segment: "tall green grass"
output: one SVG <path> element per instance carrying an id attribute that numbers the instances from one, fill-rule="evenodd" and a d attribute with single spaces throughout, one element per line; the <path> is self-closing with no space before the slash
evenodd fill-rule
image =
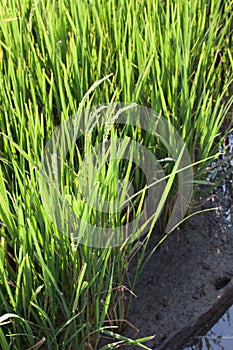
<path id="1" fill-rule="evenodd" d="M 127 304 L 132 292 L 124 285 L 127 279 L 132 290 L 136 279 L 130 279 L 128 275 L 129 262 L 139 249 L 138 270 L 142 261 L 150 234 L 135 243 L 109 249 L 96 249 L 81 245 L 76 245 L 51 222 L 42 203 L 38 177 L 45 145 L 58 125 L 76 113 L 85 94 L 95 82 L 113 73 L 112 77 L 107 78 L 90 94 L 86 103 L 94 105 L 117 101 L 128 103 L 135 102 L 151 108 L 168 119 L 185 141 L 193 162 L 203 160 L 217 153 L 225 135 L 221 133 L 223 127 L 230 127 L 228 113 L 232 105 L 232 2 L 216 0 L 165 1 L 85 0 L 80 1 L 56 0 L 46 1 L 14 0 L 1 0 L 0 5 L 0 143 L 0 236 L 0 342 L 3 350 L 28 348 L 53 349 L 74 349 L 97 348 L 101 333 L 116 339 L 111 348 L 138 343 L 142 348 L 145 338 L 134 341 L 124 338 L 118 334 L 127 323 Z M 138 128 L 126 127 L 119 130 L 109 129 L 109 137 L 129 137 L 149 148 L 160 160 L 171 156 L 160 141 Z M 144 185 L 143 175 L 130 163 L 115 162 L 103 169 L 100 178 L 111 184 L 110 191 L 114 191 L 114 180 L 119 171 L 129 180 L 132 175 L 139 191 Z M 90 140 L 80 139 L 79 149 L 92 148 L 103 140 L 105 130 L 99 126 Z M 84 157 L 84 152 L 76 156 L 72 173 L 68 172 L 64 181 L 70 185 L 75 179 L 75 167 Z M 208 161 L 196 165 L 196 180 L 204 179 Z M 168 201 L 161 222 L 161 227 L 165 226 L 170 209 Z M 108 225 L 113 223 L 108 216 L 101 216 L 102 224 Z M 139 213 L 142 205 L 143 191 L 135 207 Z M 122 223 L 120 215 L 114 225 Z M 170 174 L 168 168 L 165 162 L 165 173 Z"/>

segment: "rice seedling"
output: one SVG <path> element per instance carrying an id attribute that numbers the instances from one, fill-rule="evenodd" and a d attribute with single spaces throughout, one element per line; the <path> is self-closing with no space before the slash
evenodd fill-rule
<path id="1" fill-rule="evenodd" d="M 87 110 L 94 105 L 113 104 L 119 101 L 130 104 L 136 102 L 143 106 L 150 107 L 169 121 L 169 125 L 175 128 L 185 143 L 195 167 L 195 179 L 197 184 L 205 178 L 207 165 L 216 157 L 224 136 L 221 129 L 225 124 L 227 133 L 230 126 L 228 114 L 232 106 L 232 1 L 183 0 L 149 1 L 82 0 L 77 2 L 65 0 L 1 0 L 0 5 L 0 191 L 0 338 L 2 349 L 98 349 L 101 334 L 112 338 L 112 346 L 103 345 L 102 350 L 135 344 L 147 350 L 145 343 L 150 338 L 128 339 L 120 334 L 127 321 L 127 314 L 135 283 L 140 273 L 147 243 L 154 229 L 161 234 L 168 223 L 171 203 L 175 202 L 178 185 L 179 154 L 176 159 L 159 138 L 136 125 L 118 125 L 114 119 L 108 124 L 102 125 L 95 114 L 95 121 L 69 150 L 67 157 L 61 167 L 62 174 L 59 178 L 59 188 L 77 217 L 85 223 L 79 227 L 79 235 L 86 237 L 86 224 L 101 226 L 105 230 L 127 226 L 133 218 L 139 218 L 148 194 L 148 185 L 130 146 L 127 160 L 121 158 L 130 143 L 143 144 L 160 162 L 165 177 L 164 190 L 155 212 L 148 220 L 149 228 L 146 237 L 140 235 L 145 227 L 135 226 L 134 242 L 124 241 L 112 248 L 82 244 L 65 232 L 71 225 L 58 215 L 53 222 L 49 214 L 55 205 L 63 205 L 64 201 L 57 201 L 56 193 L 50 188 L 45 201 L 42 194 L 48 187 L 41 188 L 41 177 L 50 174 L 55 178 L 58 161 L 55 156 L 43 169 L 43 156 L 46 152 L 46 146 L 56 130 L 79 111 Z M 119 155 L 114 147 L 104 152 L 108 140 L 124 139 Z M 132 279 L 128 274 L 129 264 L 136 252 L 138 261 L 136 272 Z M 99 173 L 95 177 L 87 157 L 97 149 L 95 160 Z M 125 204 L 123 211 L 116 210 L 119 203 Z M 161 212 L 160 227 L 154 223 Z M 129 191 L 130 184 L 135 188 L 135 195 Z M 89 200 L 88 205 L 83 200 L 86 196 Z M 65 226 L 59 230 L 59 222 Z M 120 188 L 118 179 L 123 180 Z"/>

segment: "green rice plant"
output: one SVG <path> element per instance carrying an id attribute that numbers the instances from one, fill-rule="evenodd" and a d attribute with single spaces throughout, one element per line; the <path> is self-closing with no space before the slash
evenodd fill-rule
<path id="1" fill-rule="evenodd" d="M 78 347 L 83 347 L 87 344 L 98 344 L 100 332 L 110 334 L 102 326 L 107 320 L 111 327 L 114 322 L 120 323 L 124 322 L 125 310 L 125 302 L 124 298 L 125 290 L 124 283 L 128 262 L 134 252 L 137 245 L 123 243 L 120 247 L 96 249 L 78 244 L 71 238 L 58 231 L 50 222 L 45 207 L 41 203 L 39 183 L 33 175 L 35 171 L 39 174 L 39 166 L 17 144 L 5 135 L 3 135 L 31 166 L 29 171 L 21 172 L 14 162 L 19 198 L 12 198 L 13 206 L 10 210 L 10 202 L 7 195 L 7 183 L 1 170 L 0 176 L 1 192 L 6 205 L 1 208 L 1 216 L 8 227 L 10 218 L 14 217 L 18 226 L 14 250 L 7 244 L 7 236 L 2 238 L 2 261 L 1 268 L 2 284 L 5 292 L 2 296 L 6 305 L 8 306 L 7 299 L 11 302 L 11 308 L 24 320 L 23 324 L 12 325 L 13 328 L 22 329 L 19 335 L 9 332 L 8 336 L 12 335 L 14 346 L 33 346 L 36 337 L 32 334 L 37 333 L 36 344 L 46 339 L 47 347 L 64 348 L 69 346 Z M 103 169 L 105 182 L 109 183 L 111 188 L 115 185 L 113 179 L 117 177 L 119 165 L 114 162 L 113 166 Z M 139 344 L 147 339 L 130 340 L 115 334 L 122 344 Z M 110 130 L 105 130 L 102 136 L 106 137 L 110 131 L 113 139 L 117 135 L 113 124 Z M 83 220 L 92 220 L 92 215 L 84 210 L 81 215 Z M 12 274 L 11 279 L 16 281 L 12 286 L 8 284 L 9 277 L 6 271 Z M 71 161 L 67 175 L 69 180 L 73 173 Z M 118 215 L 115 219 L 119 221 L 115 224 L 122 224 L 122 218 Z M 84 143 L 88 149 L 91 145 L 91 139 Z M 164 192 L 163 198 L 168 197 L 169 189 Z M 80 207 L 80 201 L 75 198 L 75 205 Z M 98 222 L 98 217 L 94 216 L 93 225 Z M 109 223 L 106 217 L 102 217 L 103 223 Z M 102 197 L 107 198 L 109 193 L 103 192 Z M 88 177 L 88 184 L 92 183 L 92 179 Z M 49 205 L 54 205 L 52 193 L 51 195 L 52 201 Z M 24 197 L 23 207 L 19 204 Z M 51 161 L 51 170 L 55 167 Z M 110 190 L 110 197 L 115 195 Z M 153 226 L 152 224 L 149 234 L 151 234 Z M 122 196 L 127 191 L 126 186 Z M 15 234 L 14 230 L 8 234 Z M 114 227 L 113 221 L 109 221 Z M 26 320 L 30 320 L 29 325 Z M 26 179 L 24 174 L 28 175 Z"/>
<path id="2" fill-rule="evenodd" d="M 115 248 L 96 248 L 79 244 L 71 237 L 62 233 L 50 219 L 48 215 L 49 208 L 42 202 L 39 181 L 42 158 L 47 142 L 57 127 L 80 109 L 117 101 L 128 103 L 136 102 L 144 106 L 150 107 L 169 121 L 181 135 L 196 167 L 195 176 L 197 184 L 206 177 L 206 168 L 218 154 L 223 139 L 230 128 L 229 113 L 232 106 L 232 1 L 208 0 L 125 1 L 83 0 L 78 2 L 65 0 L 0 0 L 0 161 L 0 339 L 3 350 L 28 348 L 79 349 L 98 348 L 100 336 L 104 334 L 115 339 L 110 348 L 134 344 L 147 349 L 143 344 L 147 339 L 131 340 L 119 335 L 126 323 L 127 315 L 133 289 L 143 265 L 145 250 L 153 231 L 155 220 L 163 209 L 160 222 L 162 235 L 177 189 L 177 175 L 178 160 L 171 162 L 172 155 L 157 138 L 140 128 L 129 125 L 108 128 L 97 123 L 90 134 L 85 134 L 69 152 L 69 162 L 64 162 L 61 186 L 68 201 L 77 215 L 93 225 L 101 223 L 102 227 L 117 227 L 140 215 L 147 192 L 145 178 L 140 170 L 132 161 L 102 159 L 98 175 L 99 191 L 92 192 L 94 178 L 82 178 L 81 192 L 75 197 L 74 192 L 80 180 L 78 175 L 85 166 L 84 157 L 104 140 L 124 138 L 126 148 L 128 139 L 143 144 L 160 159 L 167 180 L 167 184 L 156 213 L 151 219 L 149 233 L 144 237 L 139 237 L 143 228 L 138 227 L 135 233 L 136 242 L 126 242 Z M 130 182 L 134 181 L 137 194 L 128 198 L 125 212 L 112 215 L 101 210 L 90 209 L 80 201 L 83 194 L 90 193 L 92 204 L 96 202 L 96 193 L 100 191 L 102 201 L 97 204 L 104 209 L 104 200 L 110 200 L 114 212 L 114 199 L 117 195 L 118 178 L 125 179 L 121 201 L 122 203 Z M 132 279 L 128 273 L 129 263 L 139 250 L 137 269 Z M 226 133 L 221 133 L 224 125 Z"/>

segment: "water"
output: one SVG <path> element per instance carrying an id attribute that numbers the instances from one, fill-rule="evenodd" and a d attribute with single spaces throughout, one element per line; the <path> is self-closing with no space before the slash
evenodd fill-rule
<path id="1" fill-rule="evenodd" d="M 190 347 L 185 348 L 184 350 L 232 350 L 233 348 L 233 305 L 223 316 L 212 328 L 205 336 L 201 337 L 198 338 L 200 338 L 197 344 L 197 345 Z"/>

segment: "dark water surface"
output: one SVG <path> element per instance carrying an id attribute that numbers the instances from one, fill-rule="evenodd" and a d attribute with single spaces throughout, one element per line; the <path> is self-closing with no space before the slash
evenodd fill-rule
<path id="1" fill-rule="evenodd" d="M 197 345 L 190 347 L 185 348 L 184 350 L 233 350 L 233 305 L 224 315 L 212 328 L 205 336 L 201 337 Z"/>

